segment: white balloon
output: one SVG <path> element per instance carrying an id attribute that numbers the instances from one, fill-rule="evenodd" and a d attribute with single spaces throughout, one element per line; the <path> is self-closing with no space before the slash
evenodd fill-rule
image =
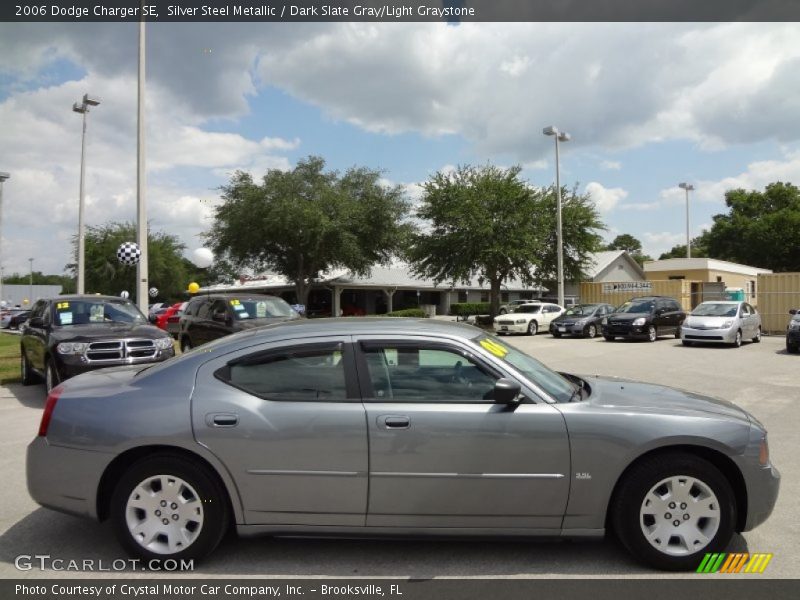
<path id="1" fill-rule="evenodd" d="M 127 291 L 123 291 L 120 293 L 120 297 L 124 299 L 130 298 L 129 297 L 129 292 Z"/>
<path id="2" fill-rule="evenodd" d="M 210 266 L 213 262 L 214 258 L 213 254 L 211 250 L 207 248 L 198 248 L 192 252 L 192 256 L 191 260 L 197 267 L 201 268 L 205 268 Z"/>

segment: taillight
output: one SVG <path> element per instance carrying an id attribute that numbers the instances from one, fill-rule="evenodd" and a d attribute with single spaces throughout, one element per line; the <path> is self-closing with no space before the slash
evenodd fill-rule
<path id="1" fill-rule="evenodd" d="M 63 390 L 61 386 L 57 386 L 48 394 L 41 421 L 38 434 L 40 436 L 46 436 L 47 432 L 54 409 L 58 399 Z"/>

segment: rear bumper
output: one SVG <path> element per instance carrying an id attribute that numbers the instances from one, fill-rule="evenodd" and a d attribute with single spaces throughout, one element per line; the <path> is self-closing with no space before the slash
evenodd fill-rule
<path id="1" fill-rule="evenodd" d="M 26 471 L 28 492 L 37 503 L 45 507 L 70 514 L 97 519 L 97 491 L 103 472 L 114 457 L 109 454 L 50 445 L 45 437 L 37 437 L 27 447 Z"/>

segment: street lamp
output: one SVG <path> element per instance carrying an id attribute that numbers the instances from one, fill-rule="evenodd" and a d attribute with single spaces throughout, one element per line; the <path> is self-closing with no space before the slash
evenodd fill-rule
<path id="1" fill-rule="evenodd" d="M 139 23 L 138 55 L 137 106 L 137 240 L 141 253 L 137 268 L 136 302 L 140 310 L 146 315 L 148 310 L 148 228 L 146 207 L 145 152 L 145 66 L 146 52 L 145 21 L 143 17 Z M 140 3 L 144 6 L 144 0 Z"/>
<path id="2" fill-rule="evenodd" d="M 559 159 L 559 142 L 568 142 L 571 138 L 570 134 L 560 131 L 554 126 L 550 126 L 543 129 L 543 134 L 554 137 L 555 143 L 556 184 L 557 204 L 557 273 L 558 295 L 558 304 L 564 307 L 564 283 L 563 260 L 562 218 L 562 202 L 560 184 Z"/>
<path id="3" fill-rule="evenodd" d="M 95 107 L 101 102 L 97 99 L 91 98 L 88 94 L 84 94 L 81 104 L 74 103 L 72 109 L 74 112 L 82 114 L 82 134 L 79 195 L 78 236 L 78 257 L 77 294 L 85 294 L 85 241 L 84 208 L 85 153 L 86 133 L 87 121 L 86 116 L 89 111 L 89 106 Z"/>
<path id="4" fill-rule="evenodd" d="M 687 253 L 686 257 L 691 259 L 690 235 L 689 212 L 689 192 L 695 189 L 693 185 L 688 183 L 683 182 L 679 184 L 679 188 L 684 189 L 686 197 L 686 243 Z"/>
<path id="5" fill-rule="evenodd" d="M 9 173 L 5 172 L 0 172 L 0 303 L 2 302 L 3 296 L 3 289 L 2 266 L 2 211 L 3 189 L 3 184 L 6 180 L 10 178 Z"/>

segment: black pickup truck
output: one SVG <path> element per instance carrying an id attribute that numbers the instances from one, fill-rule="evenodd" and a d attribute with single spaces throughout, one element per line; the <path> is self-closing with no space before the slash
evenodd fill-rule
<path id="1" fill-rule="evenodd" d="M 173 337 L 151 324 L 131 301 L 118 297 L 94 295 L 75 295 L 38 300 L 32 308 L 29 320 L 21 327 L 21 376 L 24 385 L 30 385 L 44 378 L 47 393 L 61 381 L 84 372 L 105 367 L 159 362 L 174 356 Z"/>

